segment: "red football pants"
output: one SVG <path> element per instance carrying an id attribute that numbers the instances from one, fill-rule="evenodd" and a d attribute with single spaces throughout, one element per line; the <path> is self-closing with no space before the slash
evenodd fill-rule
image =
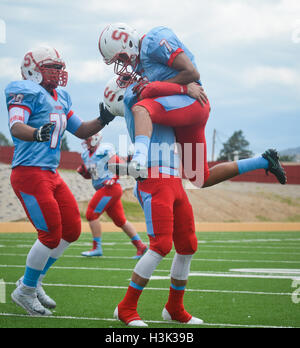
<path id="1" fill-rule="evenodd" d="M 205 134 L 205 129 L 210 113 L 210 107 L 209 103 L 205 104 L 203 108 L 200 103 L 196 101 L 186 106 L 180 107 L 180 98 L 187 98 L 187 96 L 176 96 L 178 105 L 172 108 L 166 107 L 166 100 L 168 100 L 168 104 L 172 105 L 175 96 L 170 96 L 168 97 L 143 99 L 134 106 L 143 106 L 149 113 L 153 123 L 174 127 L 177 141 L 181 146 L 181 154 L 183 167 L 185 176 L 198 187 L 202 187 L 209 177 L 209 169 L 207 161 L 207 146 Z"/>
<path id="2" fill-rule="evenodd" d="M 70 243 L 75 241 L 79 238 L 81 231 L 81 218 L 77 203 L 72 193 L 68 187 L 57 172 L 56 173 L 36 167 L 26 167 L 20 166 L 12 169 L 11 180 L 11 184 L 15 193 L 22 204 L 27 216 L 38 232 L 38 238 L 44 245 L 51 249 L 55 248 L 59 245 L 61 238 Z"/>
<path id="3" fill-rule="evenodd" d="M 87 221 L 93 221 L 98 219 L 105 211 L 111 219 L 112 219 L 116 226 L 121 227 L 125 225 L 126 219 L 121 199 L 123 193 L 122 188 L 120 184 L 117 183 L 113 185 L 107 185 L 100 189 L 95 193 L 88 206 L 86 214 Z"/>
<path id="4" fill-rule="evenodd" d="M 137 189 L 137 197 L 144 211 L 147 228 L 147 232 L 150 240 L 150 249 L 164 257 L 172 250 L 173 242 L 177 253 L 184 255 L 193 255 L 197 250 L 198 244 L 195 229 L 193 210 L 186 193 L 183 187 L 181 178 L 171 176 L 170 178 L 148 179 L 142 182 L 138 182 Z"/>

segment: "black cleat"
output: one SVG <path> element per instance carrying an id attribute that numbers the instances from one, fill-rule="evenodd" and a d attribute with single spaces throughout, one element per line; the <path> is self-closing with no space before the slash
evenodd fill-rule
<path id="1" fill-rule="evenodd" d="M 270 149 L 265 152 L 262 156 L 264 158 L 269 162 L 269 166 L 267 170 L 266 171 L 267 176 L 269 171 L 270 172 L 274 175 L 275 175 L 277 179 L 282 185 L 286 184 L 287 180 L 286 174 L 284 170 L 279 161 L 279 157 L 278 152 L 274 149 Z"/>
<path id="2" fill-rule="evenodd" d="M 138 162 L 132 161 L 128 163 L 114 163 L 108 164 L 108 170 L 113 173 L 119 176 L 130 176 L 137 180 L 138 181 L 142 181 L 147 179 L 148 177 L 148 168 L 146 167 L 141 166 Z"/>

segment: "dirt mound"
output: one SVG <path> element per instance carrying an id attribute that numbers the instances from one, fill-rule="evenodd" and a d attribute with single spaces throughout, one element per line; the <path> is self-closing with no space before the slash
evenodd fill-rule
<path id="1" fill-rule="evenodd" d="M 259 184 L 254 183 L 226 182 L 211 188 L 203 189 L 191 189 L 190 185 L 186 184 L 186 190 L 193 207 L 196 221 L 201 222 L 264 222 L 268 221 L 289 222 L 300 222 L 300 185 Z M 26 218 L 23 209 L 12 189 L 9 180 L 11 170 L 9 166 L 0 164 L 0 222 L 20 220 Z M 71 171 L 60 171 L 60 173 L 74 194 L 83 212 L 88 202 L 95 192 L 90 181 L 84 179 L 75 172 Z M 122 179 L 122 185 L 125 190 L 123 197 L 124 205 L 129 202 L 126 208 L 134 217 L 135 211 L 139 209 L 137 201 L 133 194 L 134 180 L 128 179 Z M 143 220 L 143 214 L 136 214 L 137 219 Z"/>

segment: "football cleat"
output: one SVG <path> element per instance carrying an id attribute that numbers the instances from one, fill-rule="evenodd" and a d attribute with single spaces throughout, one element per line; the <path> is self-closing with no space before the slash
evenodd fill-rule
<path id="1" fill-rule="evenodd" d="M 269 162 L 269 166 L 267 170 L 266 171 L 267 176 L 270 171 L 277 179 L 282 185 L 286 184 L 287 180 L 286 174 L 279 161 L 279 157 L 278 152 L 274 149 L 270 149 L 265 152 L 262 156 L 264 158 Z"/>
<path id="2" fill-rule="evenodd" d="M 176 322 L 180 322 L 180 321 L 173 319 L 169 312 L 168 312 L 166 308 L 164 308 L 162 314 L 162 316 L 163 320 L 171 322 L 175 321 Z M 184 324 L 189 325 L 201 325 L 205 322 L 203 320 L 195 317 L 192 317 L 189 321 L 184 323 Z"/>
<path id="3" fill-rule="evenodd" d="M 83 251 L 81 255 L 87 257 L 99 257 L 103 256 L 103 253 L 102 248 L 98 248 L 98 249 L 91 250 L 91 251 L 84 252 Z"/>
<path id="4" fill-rule="evenodd" d="M 134 320 L 127 322 L 125 322 L 126 325 L 130 327 L 148 327 L 148 326 L 144 321 L 135 318 Z M 119 318 L 119 310 L 117 306 L 114 312 L 114 318 L 116 319 L 124 322 L 123 320 Z M 138 314 L 136 314 L 136 317 L 139 318 Z"/>
<path id="5" fill-rule="evenodd" d="M 38 283 L 37 290 L 36 288 L 37 297 L 41 304 L 45 307 L 49 309 L 55 309 L 56 307 L 56 302 L 47 295 L 43 288 L 41 283 Z M 22 281 L 23 277 L 17 281 L 16 286 L 19 287 L 22 283 Z"/>
<path id="6" fill-rule="evenodd" d="M 140 165 L 137 161 L 132 161 L 128 163 L 112 163 L 108 164 L 108 170 L 115 174 L 119 176 L 130 176 L 137 180 L 138 181 L 142 181 L 147 179 L 148 177 L 148 168 Z"/>
<path id="7" fill-rule="evenodd" d="M 139 248 L 137 251 L 137 254 L 131 258 L 134 258 L 132 259 L 138 260 L 142 258 L 144 254 L 148 251 L 148 247 L 145 245 L 143 245 L 143 248 Z"/>
<path id="8" fill-rule="evenodd" d="M 37 295 L 36 289 L 31 289 L 24 286 L 19 286 L 19 287 L 15 289 L 13 293 L 12 292 L 11 297 L 14 303 L 26 310 L 29 315 L 34 316 L 52 316 L 52 312 L 45 308 L 39 301 Z"/>

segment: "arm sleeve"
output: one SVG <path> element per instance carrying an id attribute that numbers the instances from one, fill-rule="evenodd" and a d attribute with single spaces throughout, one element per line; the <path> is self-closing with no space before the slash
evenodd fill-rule
<path id="1" fill-rule="evenodd" d="M 28 108 L 20 106 L 11 105 L 11 106 L 9 109 L 9 126 L 11 129 L 13 125 L 17 123 L 20 123 L 27 124 L 30 116 L 31 112 Z"/>
<path id="2" fill-rule="evenodd" d="M 67 128 L 66 128 L 70 133 L 75 134 L 82 124 L 84 122 L 76 115 L 75 115 L 73 111 L 70 111 L 67 116 Z"/>
<path id="3" fill-rule="evenodd" d="M 187 94 L 187 86 L 178 84 L 165 82 L 155 81 L 156 82 L 149 83 L 142 91 L 139 97 L 139 101 L 147 98 L 151 98 L 163 96 L 166 96 Z"/>

